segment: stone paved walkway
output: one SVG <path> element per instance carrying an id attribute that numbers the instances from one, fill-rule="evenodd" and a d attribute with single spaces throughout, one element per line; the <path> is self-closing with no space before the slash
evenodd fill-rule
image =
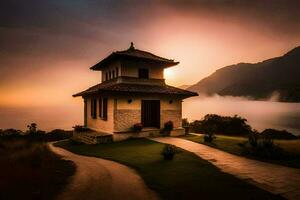
<path id="1" fill-rule="evenodd" d="M 153 138 L 151 139 L 158 142 L 172 144 L 186 150 L 194 153 L 198 156 L 209 161 L 223 171 L 230 174 L 234 175 L 239 178 L 243 179 L 261 188 L 271 192 L 275 194 L 279 194 L 284 197 L 288 199 L 300 199 L 300 169 L 292 168 L 287 167 L 269 163 L 267 163 L 238 156 L 213 148 L 208 146 L 183 139 L 179 138 L 169 137 L 163 137 L 159 138 Z"/>

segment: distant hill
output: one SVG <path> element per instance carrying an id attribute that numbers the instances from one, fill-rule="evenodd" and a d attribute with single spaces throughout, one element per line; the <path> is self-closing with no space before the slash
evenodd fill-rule
<path id="1" fill-rule="evenodd" d="M 194 85 L 193 85 L 186 89 L 210 95 L 214 94 L 236 96 L 248 96 L 257 99 L 261 99 L 270 98 L 275 92 L 279 97 L 278 101 L 291 102 L 300 102 L 300 46 L 280 57 L 272 58 L 255 64 L 247 63 L 241 63 L 224 67 L 218 70 L 209 76 L 203 79 Z"/>
<path id="2" fill-rule="evenodd" d="M 183 89 L 186 89 L 190 87 L 192 85 L 182 85 L 177 88 Z"/>

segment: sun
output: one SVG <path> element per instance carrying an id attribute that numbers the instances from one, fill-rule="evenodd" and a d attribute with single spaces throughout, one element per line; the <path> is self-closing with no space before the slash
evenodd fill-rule
<path id="1" fill-rule="evenodd" d="M 164 69 L 164 78 L 167 79 L 173 79 L 175 75 L 174 70 L 170 68 L 166 69 Z"/>

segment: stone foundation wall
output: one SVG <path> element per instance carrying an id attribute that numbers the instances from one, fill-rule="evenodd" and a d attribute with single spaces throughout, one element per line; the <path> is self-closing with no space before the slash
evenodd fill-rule
<path id="1" fill-rule="evenodd" d="M 165 123 L 165 122 L 170 121 L 172 121 L 174 125 L 174 128 L 178 128 L 182 126 L 182 117 L 181 110 L 161 110 L 161 115 L 160 113 L 161 121 L 161 128 L 163 128 Z"/>
<path id="2" fill-rule="evenodd" d="M 140 123 L 141 119 L 141 110 L 122 109 L 118 110 L 115 110 L 114 113 L 114 130 L 115 132 L 122 131 L 130 131 L 132 127 L 135 123 Z"/>

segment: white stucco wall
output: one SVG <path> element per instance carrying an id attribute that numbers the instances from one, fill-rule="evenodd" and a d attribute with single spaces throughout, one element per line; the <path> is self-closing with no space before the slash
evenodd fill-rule
<path id="1" fill-rule="evenodd" d="M 116 71 L 117 67 L 118 69 L 119 76 L 121 76 L 121 65 L 120 61 L 115 61 L 111 63 L 112 64 L 108 66 L 103 69 L 102 69 L 101 74 L 101 78 L 102 82 L 105 81 L 106 81 L 106 73 L 110 74 L 109 73 L 110 70 L 112 74 L 113 69 L 115 71 L 115 75 L 116 75 Z"/>
<path id="2" fill-rule="evenodd" d="M 97 102 L 97 112 L 96 119 L 93 119 L 91 115 L 91 98 L 88 98 L 87 101 L 87 127 L 97 131 L 104 132 L 112 133 L 113 131 L 113 115 L 114 99 L 110 98 L 108 98 L 107 113 L 107 120 L 104 120 L 99 117 L 99 108 L 98 99 Z"/>
<path id="3" fill-rule="evenodd" d="M 160 127 L 163 128 L 164 127 L 164 123 L 170 120 L 174 122 L 174 128 L 178 128 L 181 127 L 182 113 L 182 103 L 181 99 L 171 97 L 147 96 L 129 96 L 127 97 L 122 96 L 116 97 L 108 98 L 108 107 L 107 120 L 104 120 L 99 117 L 98 108 L 99 105 L 97 105 L 97 118 L 93 119 L 91 115 L 91 100 L 89 97 L 87 100 L 87 127 L 97 131 L 111 133 L 115 132 L 130 131 L 133 124 L 141 122 L 141 104 L 142 100 L 160 100 L 160 109 L 161 107 L 160 116 Z M 133 99 L 131 103 L 127 103 L 129 99 Z M 169 101 L 172 101 L 171 105 Z"/>

